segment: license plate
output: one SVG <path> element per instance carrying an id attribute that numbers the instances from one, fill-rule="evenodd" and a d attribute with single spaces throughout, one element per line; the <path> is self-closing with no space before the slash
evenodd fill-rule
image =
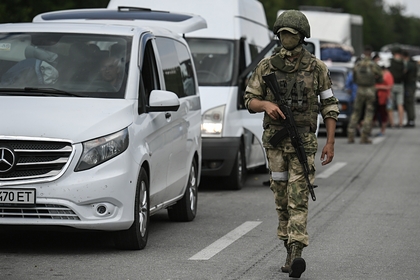
<path id="1" fill-rule="evenodd" d="M 35 189 L 0 189 L 0 205 L 34 205 L 36 200 L 36 195 Z"/>

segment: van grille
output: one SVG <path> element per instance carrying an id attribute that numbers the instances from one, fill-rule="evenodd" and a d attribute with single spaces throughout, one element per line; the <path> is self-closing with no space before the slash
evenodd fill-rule
<path id="1" fill-rule="evenodd" d="M 47 141 L 25 140 L 9 140 L 0 139 L 0 148 L 4 147 L 14 151 L 15 157 L 15 165 L 10 171 L 4 172 L 0 172 L 0 182 L 9 181 L 22 180 L 45 179 L 53 177 L 59 174 L 68 162 L 73 150 L 71 143 L 62 141 Z"/>
<path id="2" fill-rule="evenodd" d="M 65 206 L 52 204 L 36 204 L 36 207 L 6 207 L 0 206 L 0 218 L 12 218 L 35 219 L 44 219 L 67 220 L 81 220 L 74 211 Z"/>

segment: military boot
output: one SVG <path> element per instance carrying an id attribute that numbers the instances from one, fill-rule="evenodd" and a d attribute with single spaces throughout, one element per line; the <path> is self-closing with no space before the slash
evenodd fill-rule
<path id="1" fill-rule="evenodd" d="M 354 132 L 349 132 L 347 133 L 348 137 L 348 143 L 351 144 L 355 142 L 355 137 Z"/>
<path id="2" fill-rule="evenodd" d="M 289 246 L 287 241 L 284 241 L 284 245 L 287 251 L 287 255 L 285 263 L 281 268 L 281 271 L 285 273 L 289 273 L 291 261 L 291 250 L 290 246 Z"/>
<path id="3" fill-rule="evenodd" d="M 368 135 L 366 133 L 362 133 L 361 137 L 360 144 L 370 144 L 372 143 L 371 139 L 369 139 Z"/>
<path id="4" fill-rule="evenodd" d="M 306 263 L 304 259 L 301 256 L 303 247 L 304 247 L 302 243 L 298 242 L 295 242 L 290 245 L 291 253 L 291 259 L 292 261 L 290 267 L 289 273 L 289 277 L 296 278 L 300 278 L 301 274 L 305 271 L 306 267 Z"/>

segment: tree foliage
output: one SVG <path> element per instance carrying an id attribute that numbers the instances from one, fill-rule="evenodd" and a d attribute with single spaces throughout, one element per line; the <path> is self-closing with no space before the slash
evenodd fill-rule
<path id="1" fill-rule="evenodd" d="M 363 28 L 363 36 L 364 44 L 368 44 L 373 46 L 375 50 L 379 50 L 384 45 L 395 43 L 420 46 L 420 18 L 404 16 L 405 7 L 399 4 L 389 7 L 384 4 L 383 0 L 291 0 L 260 0 L 264 6 L 266 12 L 268 24 L 270 27 L 274 24 L 278 10 L 297 9 L 301 6 L 320 6 L 329 7 L 342 10 L 342 12 L 361 15 L 364 21 Z M 64 1 L 50 0 L 2 0 L 0 3 L 0 23 L 17 22 L 31 22 L 34 16 L 40 13 L 57 10 L 83 8 L 105 8 L 110 0 L 68 0 Z"/>
<path id="2" fill-rule="evenodd" d="M 405 7 L 399 4 L 389 6 L 385 5 L 383 0 L 309 0 L 260 0 L 264 6 L 266 12 L 268 25 L 273 27 L 277 14 L 277 10 L 298 9 L 302 6 L 320 6 L 338 9 L 345 13 L 356 14 L 363 16 L 363 38 L 364 44 L 372 45 L 375 50 L 379 50 L 382 46 L 395 43 L 420 46 L 420 33 L 417 31 L 420 30 L 420 18 L 404 16 Z"/>
<path id="3" fill-rule="evenodd" d="M 67 9 L 86 8 L 91 8 L 95 7 L 102 8 L 106 7 L 109 1 L 110 0 L 59 0 L 61 1 L 55 0 L 2 0 L 0 3 L 0 22 L 3 23 L 27 22 L 31 22 L 34 16 L 41 13 L 51 11 Z"/>

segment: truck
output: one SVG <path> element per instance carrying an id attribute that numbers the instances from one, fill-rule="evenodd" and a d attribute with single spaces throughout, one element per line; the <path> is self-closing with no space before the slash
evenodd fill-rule
<path id="1" fill-rule="evenodd" d="M 360 56 L 363 51 L 363 17 L 359 15 L 341 12 L 341 9 L 335 9 L 328 7 L 300 6 L 299 9 L 307 17 L 311 27 L 311 37 L 319 39 L 321 43 L 321 47 L 322 49 L 324 44 L 336 44 L 345 47 L 350 47 L 354 51 L 353 56 Z M 283 10 L 279 10 L 278 15 L 283 12 Z"/>

